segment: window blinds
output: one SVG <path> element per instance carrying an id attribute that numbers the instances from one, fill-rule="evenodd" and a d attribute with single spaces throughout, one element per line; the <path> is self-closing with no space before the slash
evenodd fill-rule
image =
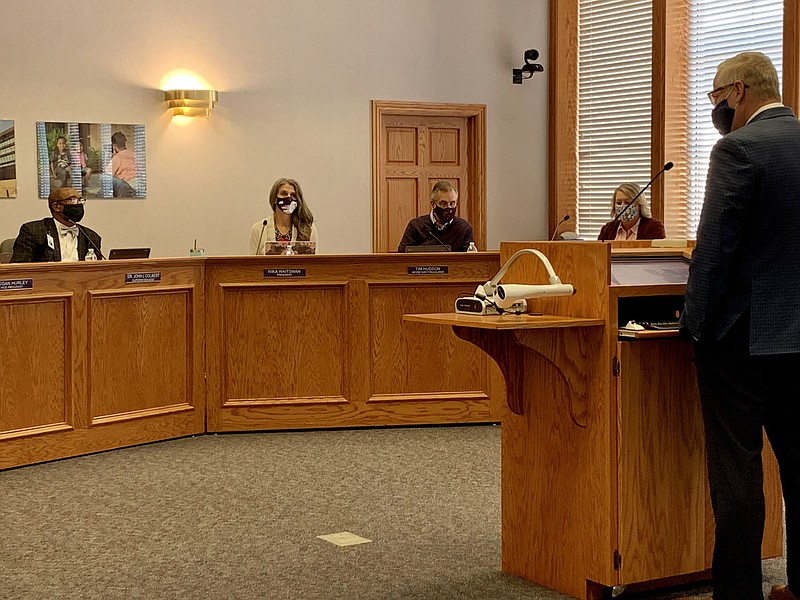
<path id="1" fill-rule="evenodd" d="M 633 182 L 644 186 L 650 178 L 651 119 L 652 8 L 651 0 L 579 0 L 578 34 L 577 233 L 585 239 L 595 239 L 602 225 L 610 220 L 611 200 L 614 189 L 623 182 Z"/>
<path id="2" fill-rule="evenodd" d="M 703 201 L 709 154 L 719 137 L 711 122 L 712 106 L 706 95 L 712 88 L 717 66 L 724 60 L 744 51 L 759 51 L 768 55 L 775 65 L 780 79 L 782 68 L 783 0 L 689 0 L 689 77 L 687 142 L 688 146 L 688 180 L 686 221 L 685 225 L 686 237 L 695 238 Z"/>

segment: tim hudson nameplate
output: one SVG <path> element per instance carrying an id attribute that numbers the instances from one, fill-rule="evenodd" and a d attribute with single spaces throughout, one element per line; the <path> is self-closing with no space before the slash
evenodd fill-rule
<path id="1" fill-rule="evenodd" d="M 410 275 L 444 275 L 448 274 L 448 266 L 444 265 L 432 265 L 428 266 L 407 266 L 407 273 Z"/>
<path id="2" fill-rule="evenodd" d="M 32 289 L 33 285 L 33 279 L 14 279 L 12 280 L 0 280 L 0 291 L 29 289 Z"/>
<path id="3" fill-rule="evenodd" d="M 266 278 L 273 278 L 277 277 L 281 278 L 292 277 L 306 277 L 306 269 L 302 268 L 268 268 L 263 270 L 263 276 Z"/>
<path id="4" fill-rule="evenodd" d="M 148 283 L 161 282 L 161 272 L 149 272 L 147 273 L 126 273 L 125 278 L 125 284 Z"/>

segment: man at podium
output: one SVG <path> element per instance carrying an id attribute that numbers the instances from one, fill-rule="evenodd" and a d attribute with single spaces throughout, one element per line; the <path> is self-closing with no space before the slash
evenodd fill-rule
<path id="1" fill-rule="evenodd" d="M 439 247 L 444 247 L 448 250 L 460 252 L 466 252 L 474 239 L 473 228 L 469 222 L 455 215 L 458 203 L 458 192 L 452 184 L 446 181 L 438 181 L 434 186 L 431 193 L 431 212 L 411 220 L 408 224 L 398 247 L 398 252 L 405 252 L 407 247 L 429 245 Z"/>
<path id="2" fill-rule="evenodd" d="M 705 197 L 686 288 L 683 322 L 696 343 L 695 358 L 704 421 L 710 490 L 716 523 L 715 546 L 712 563 L 715 600 L 762 600 L 761 548 L 765 517 L 761 458 L 763 433 L 765 429 L 778 461 L 785 503 L 788 585 L 775 585 L 770 596 L 773 600 L 796 600 L 800 594 L 800 330 L 800 125 L 792 110 L 782 105 L 777 72 L 767 55 L 747 51 L 719 64 L 710 94 L 713 122 L 723 136 L 711 151 Z"/>

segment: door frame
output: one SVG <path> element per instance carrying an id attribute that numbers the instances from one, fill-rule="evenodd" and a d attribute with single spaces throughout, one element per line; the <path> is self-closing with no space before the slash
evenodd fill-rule
<path id="1" fill-rule="evenodd" d="M 388 218 L 381 203 L 381 191 L 383 183 L 380 177 L 380 160 L 382 147 L 381 122 L 384 115 L 459 117 L 467 119 L 467 161 L 468 199 L 467 209 L 474 232 L 476 244 L 479 250 L 486 250 L 486 104 L 427 103 L 418 102 L 371 100 L 372 118 L 371 128 L 372 140 L 372 228 L 373 232 L 372 251 L 376 252 L 387 244 L 385 224 Z"/>

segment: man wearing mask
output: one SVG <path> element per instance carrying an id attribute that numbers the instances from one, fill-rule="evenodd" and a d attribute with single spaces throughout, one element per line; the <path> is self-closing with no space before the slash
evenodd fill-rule
<path id="1" fill-rule="evenodd" d="M 431 245 L 436 246 L 449 246 L 452 251 L 466 252 L 474 238 L 473 228 L 469 222 L 455 215 L 458 202 L 458 192 L 448 181 L 439 181 L 434 186 L 431 193 L 431 213 L 412 219 L 408 224 L 398 247 L 398 252 L 404 252 L 407 246 Z"/>
<path id="2" fill-rule="evenodd" d="M 69 187 L 62 187 L 51 192 L 48 199 L 51 217 L 23 224 L 15 241 L 11 262 L 29 262 L 72 261 L 85 260 L 88 249 L 93 248 L 98 256 L 102 258 L 100 251 L 101 237 L 91 229 L 76 224 L 83 219 L 85 201 L 76 189 Z"/>
<path id="3" fill-rule="evenodd" d="M 765 430 L 778 459 L 785 503 L 788 585 L 775 585 L 769 597 L 775 600 L 796 600 L 800 594 L 800 339 L 800 124 L 790 109 L 782 105 L 776 70 L 767 56 L 747 51 L 719 64 L 709 97 L 713 105 L 713 123 L 723 135 L 711 152 L 704 202 L 685 295 L 684 328 L 694 340 L 697 376 L 704 421 L 709 480 L 716 525 L 712 570 L 715 600 L 762 600 L 761 548 L 765 510 L 762 488 L 762 430 Z"/>

